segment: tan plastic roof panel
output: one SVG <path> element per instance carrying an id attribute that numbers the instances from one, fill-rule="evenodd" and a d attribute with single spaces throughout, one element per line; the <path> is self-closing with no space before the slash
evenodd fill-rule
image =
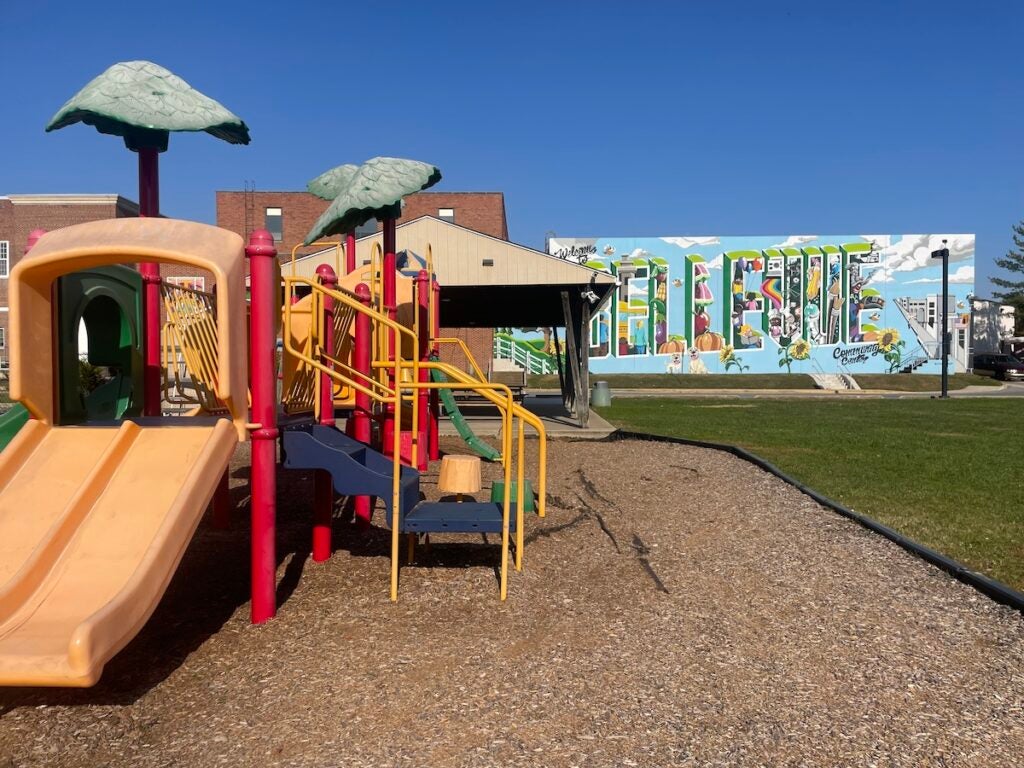
<path id="1" fill-rule="evenodd" d="M 241 439 L 246 439 L 247 370 L 244 243 L 237 234 L 209 225 L 173 219 L 127 218 L 84 223 L 47 233 L 12 270 L 10 281 L 10 338 L 11 398 L 22 402 L 36 418 L 52 424 L 54 396 L 51 285 L 59 276 L 79 270 L 120 263 L 158 262 L 182 264 L 211 271 L 216 278 L 219 348 L 217 396 L 228 406 Z"/>

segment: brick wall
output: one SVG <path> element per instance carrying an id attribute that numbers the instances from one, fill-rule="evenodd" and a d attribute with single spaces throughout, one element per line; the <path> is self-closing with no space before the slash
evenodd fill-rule
<path id="1" fill-rule="evenodd" d="M 282 240 L 277 244 L 282 260 L 290 259 L 291 249 L 303 240 L 317 219 L 329 207 L 329 202 L 305 192 L 258 191 L 250 193 L 234 191 L 217 191 L 216 196 L 216 220 L 218 226 L 236 232 L 246 239 L 253 229 L 265 228 L 266 208 L 280 208 L 282 212 Z M 455 223 L 507 241 L 508 235 L 503 193 L 449 192 L 424 192 L 407 196 L 400 223 L 427 215 L 437 216 L 440 209 L 449 207 L 455 211 Z M 315 250 L 302 247 L 296 253 L 302 254 Z"/>
<path id="2" fill-rule="evenodd" d="M 62 196 L 48 195 L 12 195 L 0 200 L 0 241 L 7 241 L 9 252 L 9 272 L 22 257 L 30 232 L 36 229 L 53 230 L 86 222 L 105 219 L 136 216 L 138 211 L 137 203 L 115 195 Z M 0 280 L 0 325 L 3 329 L 4 345 L 0 352 L 0 357 L 6 365 L 9 318 L 8 307 L 8 279 L 4 278 Z"/>
<path id="3" fill-rule="evenodd" d="M 251 230 L 265 227 L 266 208 L 282 208 L 282 240 L 277 244 L 282 262 L 290 260 L 292 247 L 303 240 L 315 221 L 330 204 L 306 192 L 286 192 L 258 191 L 250 193 L 219 190 L 216 194 L 217 226 L 234 231 L 246 239 Z M 452 208 L 456 224 L 505 240 L 509 239 L 503 193 L 497 192 L 423 192 L 407 196 L 399 224 L 427 215 L 438 217 L 439 209 Z M 462 338 L 467 344 L 478 363 L 487 374 L 493 351 L 493 330 L 488 328 L 443 328 L 442 336 Z M 464 356 L 452 347 L 442 352 L 442 359 L 461 368 L 466 368 Z M 318 249 L 299 248 L 296 253 L 301 255 Z"/>

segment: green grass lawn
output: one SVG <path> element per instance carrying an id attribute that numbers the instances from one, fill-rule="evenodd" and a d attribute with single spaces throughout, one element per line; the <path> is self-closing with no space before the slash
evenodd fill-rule
<path id="1" fill-rule="evenodd" d="M 874 389 L 894 391 L 917 392 L 937 392 L 941 390 L 941 376 L 928 374 L 862 374 L 854 377 L 862 389 Z M 962 389 L 969 385 L 974 386 L 1000 386 L 1001 382 L 997 381 L 992 378 L 968 373 L 959 373 L 949 376 L 948 387 L 950 391 Z"/>
<path id="2" fill-rule="evenodd" d="M 652 374 L 591 374 L 591 383 L 598 380 L 607 381 L 612 388 L 659 389 L 758 389 L 762 390 L 815 389 L 814 381 L 808 376 L 803 374 L 743 374 L 739 373 L 698 375 L 658 373 Z M 912 374 L 867 374 L 854 377 L 863 389 L 887 389 L 892 391 L 923 392 L 940 391 L 940 377 L 936 375 Z M 970 385 L 999 386 L 992 378 L 966 374 L 956 374 L 949 377 L 949 390 L 958 390 Z M 528 387 L 534 389 L 559 388 L 558 375 L 533 376 L 528 377 Z"/>
<path id="3" fill-rule="evenodd" d="M 814 381 L 808 376 L 801 374 L 744 374 L 740 373 L 695 375 L 659 373 L 651 374 L 600 374 L 590 373 L 591 383 L 599 380 L 608 382 L 609 386 L 615 388 L 660 389 L 815 389 Z M 558 376 L 528 376 L 528 388 L 559 388 Z"/>
<path id="4" fill-rule="evenodd" d="M 743 446 L 818 491 L 913 538 L 1019 590 L 1024 590 L 1024 505 L 1022 475 L 1021 437 L 1024 432 L 1024 403 L 1015 399 L 903 400 L 714 400 L 710 399 L 619 398 L 599 413 L 621 428 Z"/>

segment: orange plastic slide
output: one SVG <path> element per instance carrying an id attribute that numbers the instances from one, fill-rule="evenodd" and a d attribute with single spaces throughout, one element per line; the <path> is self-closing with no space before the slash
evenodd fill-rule
<path id="1" fill-rule="evenodd" d="M 143 427 L 129 421 L 112 427 L 56 427 L 30 420 L 0 456 L 0 685 L 59 686 L 91 686 L 97 682 L 105 664 L 137 634 L 159 602 L 239 441 L 233 422 L 225 419 L 203 425 Z"/>

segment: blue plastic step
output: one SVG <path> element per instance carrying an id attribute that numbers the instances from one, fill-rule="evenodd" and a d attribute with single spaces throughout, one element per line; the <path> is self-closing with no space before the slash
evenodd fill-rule
<path id="1" fill-rule="evenodd" d="M 323 470 L 330 473 L 335 491 L 345 496 L 358 495 L 375 496 L 381 498 L 387 508 L 389 520 L 393 489 L 393 461 L 335 428 L 306 423 L 286 426 L 281 433 L 281 444 L 284 468 Z M 400 505 L 404 516 L 420 501 L 419 474 L 414 468 L 402 466 L 400 473 Z"/>
<path id="2" fill-rule="evenodd" d="M 502 533 L 503 509 L 501 504 L 486 502 L 422 502 L 404 514 L 400 522 L 400 531 L 411 533 Z M 515 530 L 516 517 L 514 503 L 510 507 L 510 532 Z"/>

